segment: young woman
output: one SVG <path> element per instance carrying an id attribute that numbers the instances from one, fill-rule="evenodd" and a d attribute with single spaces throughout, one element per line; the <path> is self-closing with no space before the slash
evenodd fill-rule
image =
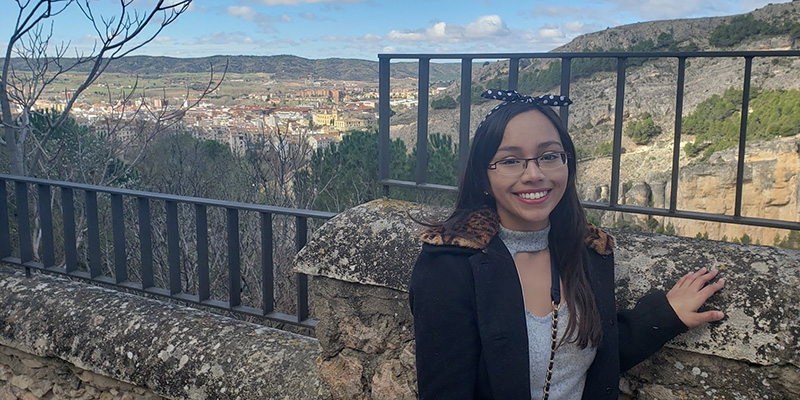
<path id="1" fill-rule="evenodd" d="M 423 248 L 415 265 L 410 284 L 410 298 L 415 328 L 419 399 L 618 399 L 619 374 L 642 361 L 679 333 L 703 322 L 719 320 L 724 316 L 720 311 L 697 312 L 698 308 L 725 283 L 722 279 L 710 284 L 717 271 L 700 270 L 683 276 L 668 293 L 657 291 L 642 298 L 634 309 L 616 312 L 614 286 L 613 238 L 586 221 L 576 190 L 576 166 L 574 145 L 558 115 L 549 107 L 570 105 L 570 100 L 562 96 L 528 97 L 513 91 L 488 90 L 482 96 L 503 101 L 480 124 L 473 139 L 468 164 L 460 186 L 455 212 L 442 224 L 428 229 L 422 234 Z"/>

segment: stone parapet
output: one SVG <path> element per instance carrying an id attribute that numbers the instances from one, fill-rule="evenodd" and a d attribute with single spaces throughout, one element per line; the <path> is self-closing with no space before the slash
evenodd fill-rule
<path id="1" fill-rule="evenodd" d="M 318 340 L 206 312 L 55 277 L 36 274 L 29 278 L 12 269 L 0 267 L 0 398 L 65 398 L 116 398 L 147 399 L 151 398 L 186 399 L 325 399 L 330 397 L 317 375 L 316 360 L 320 353 Z M 91 395 L 76 390 L 87 386 L 86 381 L 101 382 L 107 393 L 95 388 Z M 65 382 L 42 386 L 40 380 L 50 380 L 51 376 L 62 377 Z M 51 371 L 42 370 L 46 364 Z"/>
<path id="2" fill-rule="evenodd" d="M 743 398 L 783 399 L 800 397 L 800 253 L 777 248 L 627 232 L 618 232 L 615 252 L 618 307 L 630 307 L 643 295 L 653 289 L 669 289 L 680 276 L 701 267 L 719 268 L 727 287 L 711 298 L 707 306 L 725 311 L 726 318 L 718 323 L 704 325 L 674 339 L 661 351 L 623 376 L 620 383 L 624 399 Z M 430 221 L 445 215 L 442 211 L 402 202 L 381 200 L 365 204 L 343 212 L 315 232 L 308 244 L 297 256 L 296 271 L 315 276 L 312 288 L 316 314 L 320 321 L 316 332 L 323 351 L 318 363 L 323 382 L 330 387 L 334 398 L 368 399 L 412 398 L 416 396 L 412 318 L 408 306 L 407 284 L 413 264 L 421 246 L 416 234 L 423 228 L 412 220 Z"/>

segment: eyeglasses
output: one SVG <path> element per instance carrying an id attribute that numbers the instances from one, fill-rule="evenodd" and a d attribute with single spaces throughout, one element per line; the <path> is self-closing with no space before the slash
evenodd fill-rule
<path id="1" fill-rule="evenodd" d="M 540 170 L 553 170 L 561 167 L 565 165 L 571 156 L 568 152 L 549 152 L 536 157 L 528 158 L 524 159 L 510 158 L 500 160 L 490 164 L 486 167 L 491 170 L 495 170 L 499 175 L 517 175 L 521 174 L 526 170 L 529 161 L 533 161 Z"/>

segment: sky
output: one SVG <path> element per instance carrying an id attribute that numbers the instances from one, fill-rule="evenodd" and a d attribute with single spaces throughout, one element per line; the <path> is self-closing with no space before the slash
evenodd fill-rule
<path id="1" fill-rule="evenodd" d="M 461 53 L 492 52 L 542 52 L 551 50 L 582 34 L 631 23 L 667 19 L 705 17 L 745 13 L 772 3 L 783 3 L 789 0 L 577 0 L 573 1 L 503 0 L 195 0 L 187 11 L 174 22 L 162 30 L 154 40 L 131 54 L 182 57 L 201 57 L 215 55 L 268 55 L 291 54 L 311 59 L 346 58 L 377 60 L 378 53 Z M 69 44 L 67 55 L 90 51 L 99 36 L 76 3 L 52 19 L 51 53 L 56 45 Z M 13 0 L 0 0 L 0 43 L 5 49 L 17 19 L 17 3 Z M 111 22 L 119 12 L 120 0 L 88 0 L 93 15 Z M 141 10 L 154 4 L 156 0 L 133 0 L 134 7 Z"/>

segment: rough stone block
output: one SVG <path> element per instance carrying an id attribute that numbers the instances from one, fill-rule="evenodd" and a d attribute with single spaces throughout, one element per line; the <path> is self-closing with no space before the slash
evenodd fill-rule
<path id="1" fill-rule="evenodd" d="M 615 251 L 618 307 L 629 308 L 643 295 L 654 289 L 668 289 L 683 275 L 703 267 L 719 269 L 727 287 L 711 298 L 706 307 L 722 310 L 727 316 L 723 321 L 694 329 L 668 343 L 665 349 L 627 373 L 620 382 L 627 399 L 746 398 L 786 399 L 800 397 L 800 294 L 800 253 L 772 247 L 740 245 L 722 242 L 627 232 L 616 234 L 618 246 Z M 317 331 L 324 358 L 334 359 L 345 352 L 362 366 L 362 392 L 377 398 L 401 398 L 416 387 L 413 357 L 413 325 L 407 302 L 407 284 L 414 261 L 421 247 L 416 234 L 423 228 L 413 220 L 431 221 L 446 215 L 446 211 L 398 201 L 381 200 L 365 204 L 343 212 L 315 232 L 308 244 L 297 256 L 296 270 L 314 276 L 313 294 L 317 299 L 315 312 L 320 320 Z"/>

